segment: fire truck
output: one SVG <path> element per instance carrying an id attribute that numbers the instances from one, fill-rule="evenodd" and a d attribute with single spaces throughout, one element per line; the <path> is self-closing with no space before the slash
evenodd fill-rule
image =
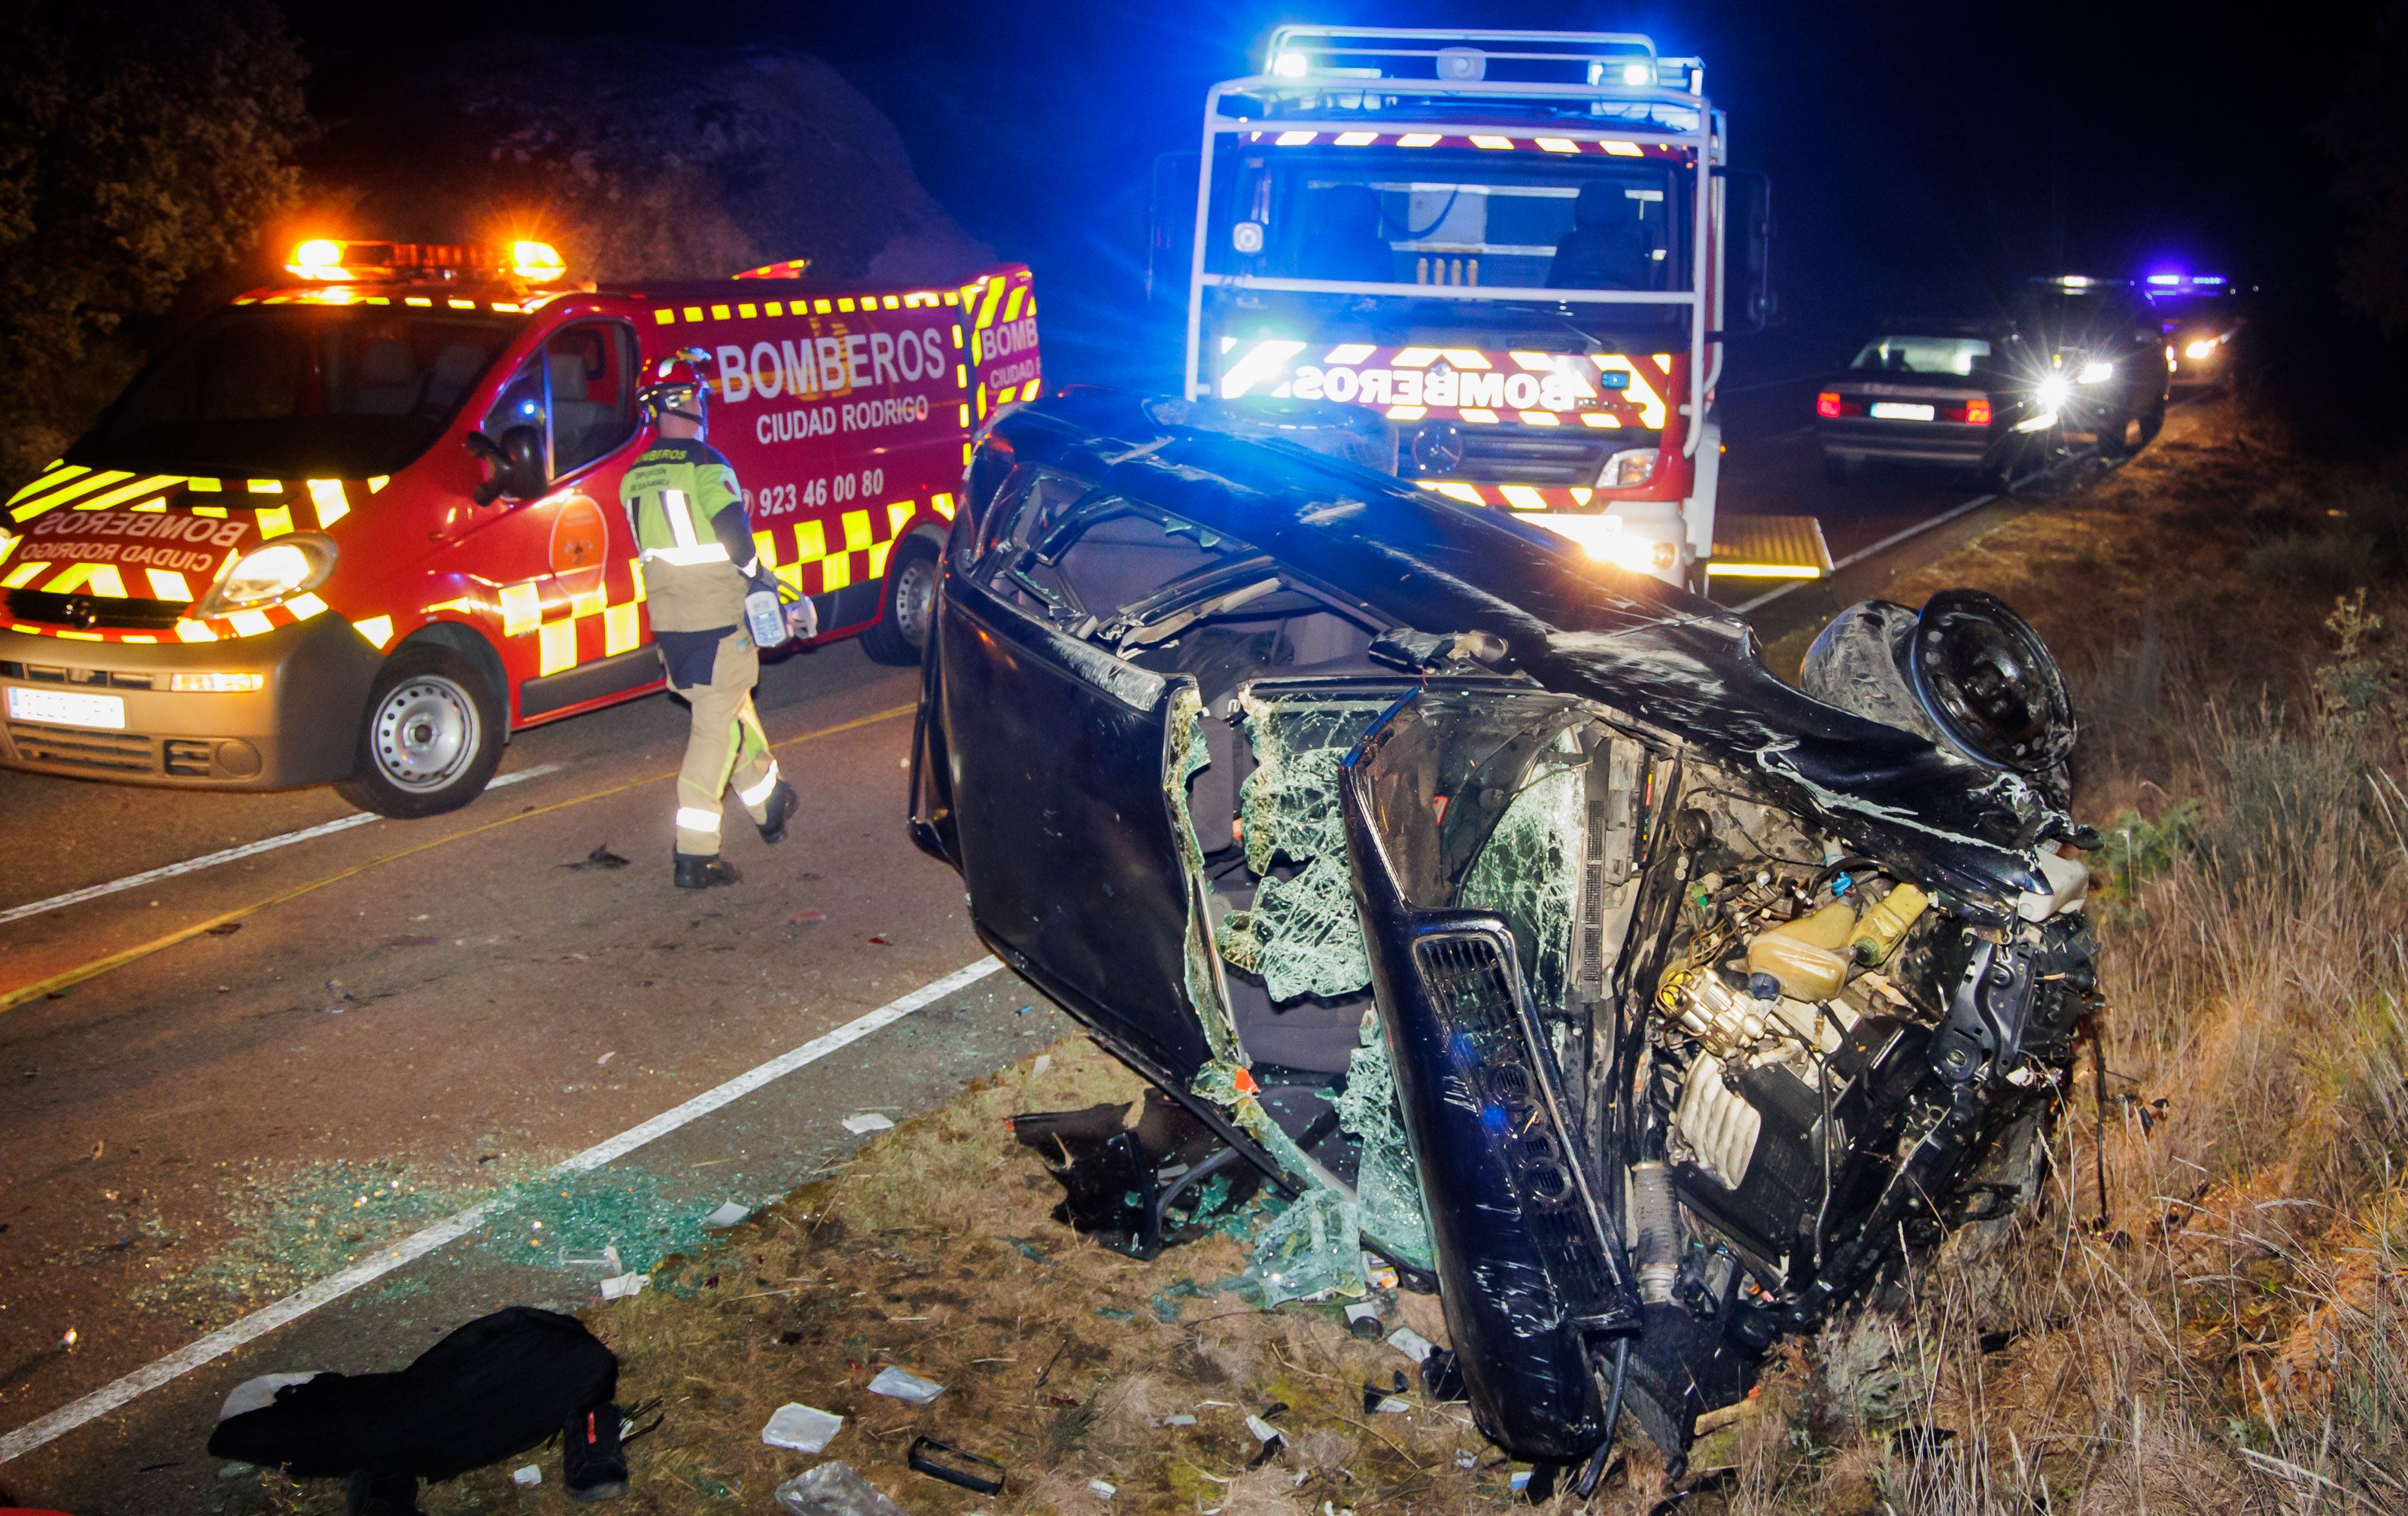
<path id="1" fill-rule="evenodd" d="M 1709 576 L 1814 577 L 1830 570 L 1818 526 L 1810 516 L 1715 517 L 1722 429 L 1713 404 L 1728 335 L 1763 326 L 1769 304 L 1770 193 L 1764 178 L 1728 167 L 1727 120 L 1706 95 L 1700 60 L 1667 55 L 1641 34 L 1418 30 L 1291 25 L 1274 31 L 1261 73 L 1214 85 L 1207 94 L 1191 240 L 1157 213 L 1155 254 L 1187 239 L 1184 383 L 1188 399 L 1282 410 L 1279 401 L 1339 401 L 1373 410 L 1392 424 L 1397 471 L 1463 503 L 1510 511 L 1575 540 L 1591 556 L 1695 587 Z"/>
<path id="2" fill-rule="evenodd" d="M 701 349 L 714 391 L 710 438 L 739 476 L 763 563 L 816 606 L 823 641 L 858 634 L 874 659 L 916 662 L 943 542 L 976 427 L 996 406 L 1036 396 L 1041 381 L 1030 270 L 1011 264 L 956 285 L 872 288 L 812 281 L 799 261 L 716 281 L 598 285 L 575 281 L 548 244 L 437 245 L 316 238 L 293 251 L 289 283 L 242 296 L 156 356 L 82 440 L 0 506 L 0 765 L 66 775 L 229 790 L 334 783 L 353 804 L 392 816 L 427 816 L 463 805 L 483 788 L 514 731 L 650 694 L 664 686 L 618 483 L 646 441 L 635 397 L 639 371 L 662 355 Z"/>

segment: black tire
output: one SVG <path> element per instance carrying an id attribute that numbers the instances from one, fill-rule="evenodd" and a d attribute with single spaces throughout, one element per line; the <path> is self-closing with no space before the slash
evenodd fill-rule
<path id="1" fill-rule="evenodd" d="M 2128 455 L 2127 434 L 2130 418 L 2120 414 L 2101 419 L 2097 426 L 2097 454 L 2103 458 L 2119 458 Z"/>
<path id="2" fill-rule="evenodd" d="M 1855 483 L 1861 467 L 1860 460 L 1837 455 L 1825 454 L 1823 463 L 1825 477 L 1828 482 L 1838 484 L 1846 484 Z"/>
<path id="3" fill-rule="evenodd" d="M 418 642 L 406 644 L 388 658 L 373 683 L 362 724 L 355 772 L 336 787 L 340 796 L 360 809 L 394 818 L 421 818 L 458 809 L 481 793 L 498 766 L 506 736 L 507 711 L 488 673 L 464 655 L 438 643 Z"/>
<path id="4" fill-rule="evenodd" d="M 933 544 L 915 536 L 897 545 L 888 565 L 881 619 L 860 637 L 865 653 L 874 661 L 896 666 L 915 666 L 922 662 L 933 614 L 939 556 Z"/>
<path id="5" fill-rule="evenodd" d="M 2164 407 L 2160 405 L 2151 411 L 2143 415 L 2139 421 L 2139 444 L 2144 448 L 2155 440 L 2161 430 L 2165 417 Z"/>

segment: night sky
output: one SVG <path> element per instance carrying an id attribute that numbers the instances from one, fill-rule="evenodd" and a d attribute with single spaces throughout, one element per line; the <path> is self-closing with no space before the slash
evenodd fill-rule
<path id="1" fill-rule="evenodd" d="M 2271 283 L 2329 285 L 2333 221 L 2317 124 L 2329 106 L 2319 88 L 2344 71 L 2372 29 L 2374 7 L 2325 6 L 2295 58 L 2276 52 L 2291 36 L 2210 22 L 2220 7 L 2051 3 L 1972 7 L 1910 4 L 1641 3 L 1613 6 L 1330 0 L 1308 8 L 1260 4 L 1016 7 L 937 1 L 838 7 L 738 4 L 684 11 L 665 30 L 663 7 L 538 1 L 508 7 L 507 25 L 519 32 L 656 35 L 695 44 L 799 49 L 824 56 L 882 108 L 906 137 L 923 182 L 971 234 L 1037 267 L 1054 315 L 1089 331 L 1138 318 L 1149 167 L 1156 153 L 1195 148 L 1206 85 L 1251 72 L 1276 22 L 1621 29 L 1650 32 L 1665 51 L 1703 55 L 1710 95 L 1729 113 L 1736 162 L 1771 174 L 1780 232 L 1779 283 L 1786 319 L 1799 332 L 1838 331 L 1882 310 L 1990 312 L 2028 275 L 2075 270 L 2113 278 L 2166 261 Z M 333 16 L 294 9 L 292 24 L 328 61 L 391 36 L 390 15 Z M 494 7 L 434 0 L 410 13 L 465 44 L 496 24 Z"/>

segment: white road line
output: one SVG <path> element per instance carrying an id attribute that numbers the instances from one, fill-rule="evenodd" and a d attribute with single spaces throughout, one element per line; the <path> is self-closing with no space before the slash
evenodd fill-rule
<path id="1" fill-rule="evenodd" d="M 168 878 L 185 874 L 342 831 L 384 818 L 364 811 L 320 825 L 267 838 L 45 899 L 0 910 L 0 925 Z M 490 790 L 559 771 L 558 764 L 541 764 L 494 776 L 486 787 Z"/>
<path id="2" fill-rule="evenodd" d="M 0 1464 L 15 1459 L 182 1376 L 310 1313 L 480 1228 L 499 1203 L 486 1202 L 469 1206 L 380 1252 L 377 1256 L 303 1289 L 157 1360 L 0 1438 Z M 1002 968 L 992 957 L 974 962 L 791 1050 L 568 1159 L 551 1171 L 558 1175 L 580 1174 L 599 1168 L 795 1071 L 825 1057 Z"/>

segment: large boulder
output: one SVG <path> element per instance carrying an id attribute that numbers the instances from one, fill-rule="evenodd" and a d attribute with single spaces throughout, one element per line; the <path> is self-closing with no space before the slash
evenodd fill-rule
<path id="1" fill-rule="evenodd" d="M 538 236 L 558 245 L 575 274 L 600 280 L 720 276 L 775 261 L 808 257 L 813 277 L 927 282 L 953 279 L 994 261 L 993 250 L 967 236 L 920 185 L 894 124 L 824 63 L 805 53 L 607 39 L 508 38 L 441 52 L 340 59 L 322 70 L 310 95 L 328 133 L 305 160 L 313 192 L 310 231 L 435 241 Z"/>

